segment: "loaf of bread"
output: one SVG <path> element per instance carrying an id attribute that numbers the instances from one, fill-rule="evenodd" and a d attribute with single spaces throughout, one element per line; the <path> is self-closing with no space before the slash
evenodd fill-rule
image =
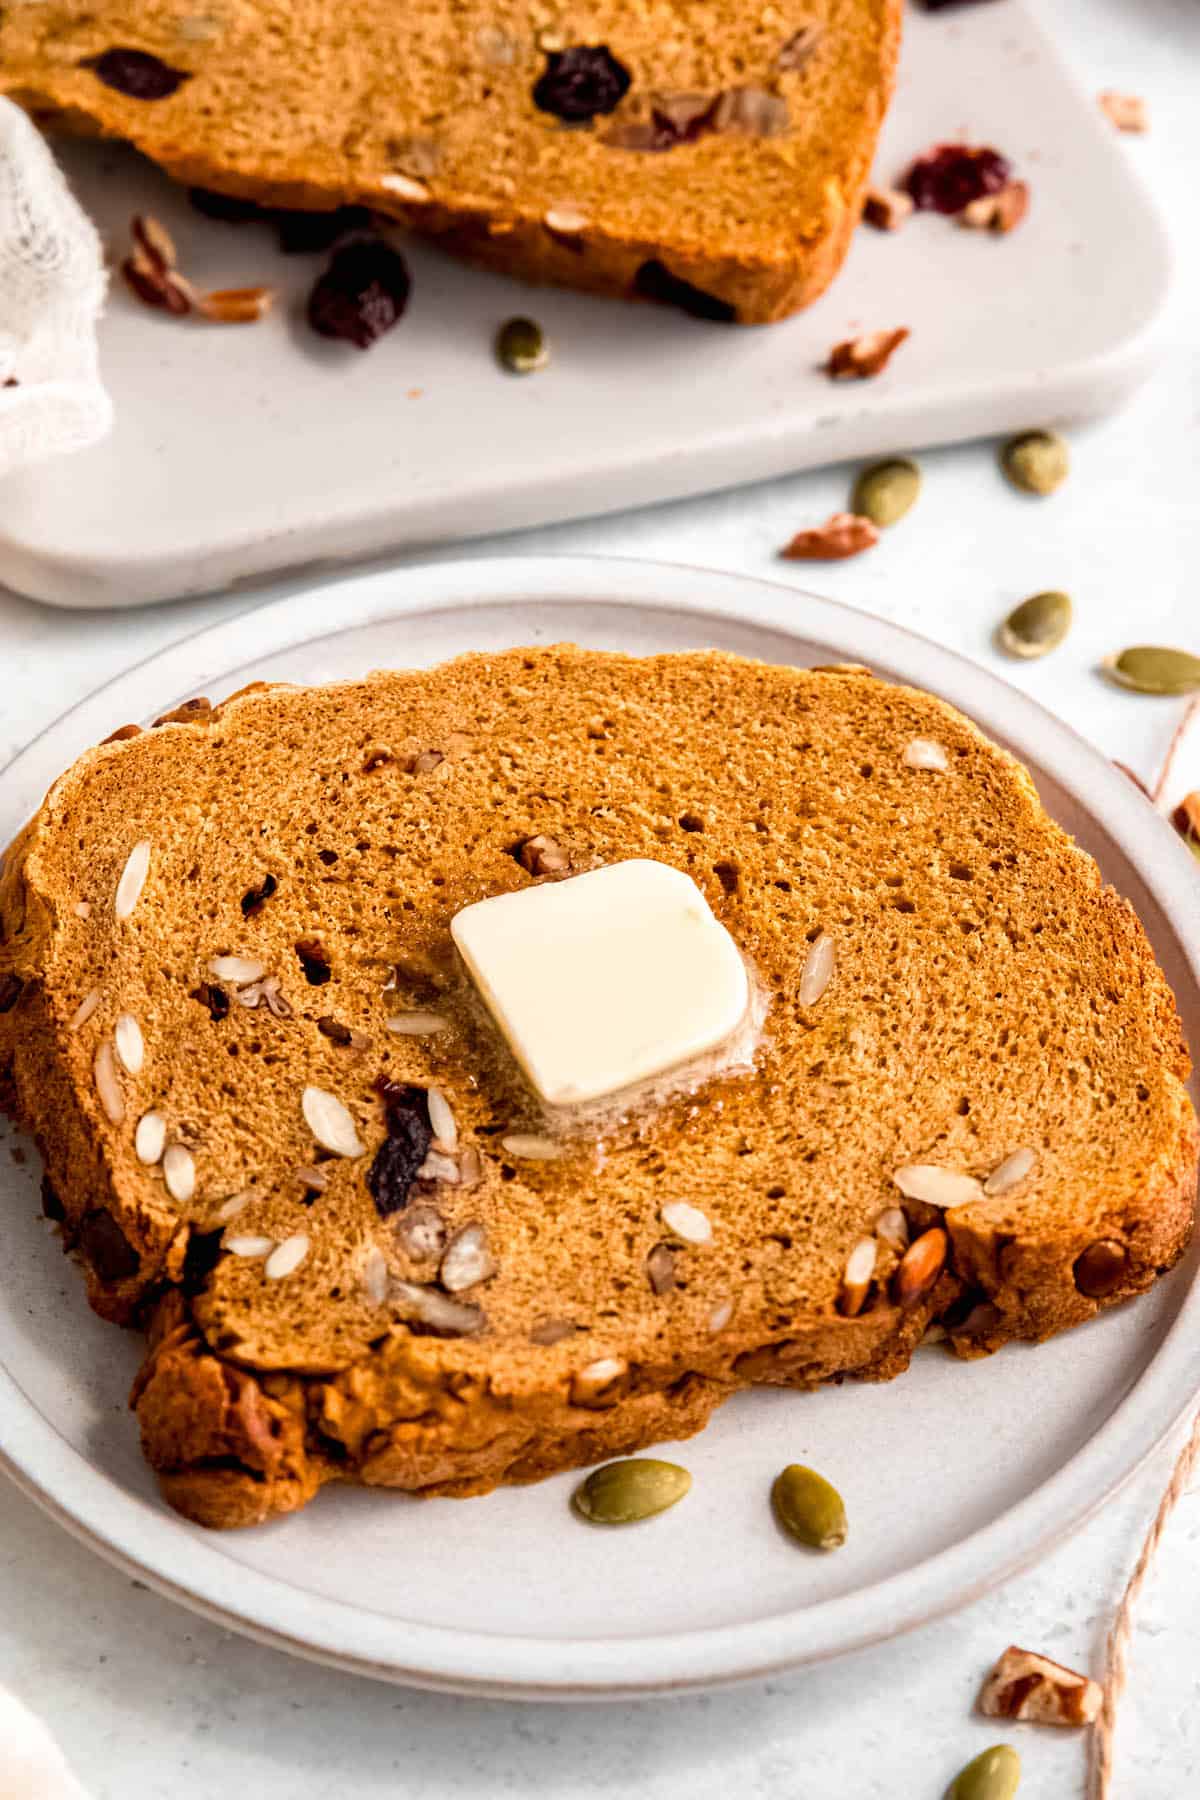
<path id="1" fill-rule="evenodd" d="M 48 1205 L 102 1315 L 150 1327 L 151 1347 L 135 1396 L 146 1452 L 172 1505 L 210 1526 L 250 1523 L 301 1505 L 327 1480 L 467 1495 L 693 1432 L 738 1387 L 897 1375 L 932 1322 L 968 1357 L 1015 1337 L 1038 1340 L 1145 1289 L 1179 1256 L 1192 1226 L 1198 1140 L 1175 1004 L 1134 913 L 1043 809 L 1025 769 L 944 702 L 855 670 L 799 671 L 708 652 L 641 659 L 560 647 L 465 657 L 431 672 L 387 673 L 332 687 L 258 686 L 94 748 L 63 776 L 6 856 L 0 881 L 0 1098 L 42 1149 Z M 661 1099 L 558 1141 L 472 998 L 448 928 L 466 904 L 637 856 L 672 865 L 693 877 L 752 968 L 766 1011 L 754 1065 L 687 1081 Z"/>
<path id="2" fill-rule="evenodd" d="M 128 140 L 180 180 L 266 204 L 320 210 L 356 202 L 396 217 L 470 259 L 519 276 L 617 295 L 664 299 L 706 317 L 754 323 L 778 319 L 819 296 L 839 268 L 859 216 L 876 141 L 893 85 L 902 0 L 790 0 L 750 7 L 733 0 L 592 0 L 583 8 L 524 0 L 383 5 L 312 0 L 102 0 L 88 9 L 47 0 L 0 12 L 0 88 L 44 118 Z"/>

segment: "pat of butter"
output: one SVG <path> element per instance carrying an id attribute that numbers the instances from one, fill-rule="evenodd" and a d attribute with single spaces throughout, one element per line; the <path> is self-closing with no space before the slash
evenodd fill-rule
<path id="1" fill-rule="evenodd" d="M 736 945 L 690 877 L 673 867 L 646 859 L 635 859 L 474 903 L 455 915 L 450 930 L 472 978 L 522 1069 L 543 1101 L 557 1107 L 597 1100 L 709 1052 L 730 1036 L 745 1019 L 750 999 L 748 972 Z"/>

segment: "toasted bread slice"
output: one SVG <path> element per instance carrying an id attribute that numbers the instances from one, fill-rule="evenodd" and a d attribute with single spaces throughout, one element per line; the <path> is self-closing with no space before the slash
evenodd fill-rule
<path id="1" fill-rule="evenodd" d="M 321 210 L 355 202 L 395 216 L 468 258 L 533 280 L 672 301 L 707 317 L 763 323 L 814 300 L 837 272 L 858 219 L 877 137 L 893 86 L 902 0 L 789 0 L 765 9 L 727 0 L 604 0 L 556 20 L 554 7 L 475 0 L 449 5 L 333 5 L 330 0 L 260 0 L 236 8 L 187 0 L 104 0 L 89 10 L 51 0 L 0 14 L 0 87 L 36 112 L 128 140 L 179 179 L 266 204 Z"/>
<path id="2" fill-rule="evenodd" d="M 1183 1084 L 1189 1065 L 1173 1000 L 1133 912 L 1042 808 L 1025 769 L 942 701 L 856 672 L 797 671 L 710 652 L 639 659 L 562 647 L 488 655 L 328 688 L 259 687 L 90 751 L 62 778 L 6 858 L 0 892 L 0 1091 L 43 1150 L 52 1205 L 100 1312 L 122 1322 L 152 1316 L 153 1347 L 136 1394 L 146 1450 L 173 1505 L 210 1525 L 250 1522 L 303 1503 L 325 1479 L 467 1494 L 692 1431 L 738 1386 L 897 1374 L 932 1320 L 966 1353 L 1048 1335 L 1147 1288 L 1188 1241 L 1196 1187 L 1197 1125 Z M 547 1129 L 514 1064 L 481 1017 L 451 949 L 450 919 L 470 901 L 635 856 L 690 872 L 749 960 L 767 1008 L 753 1067 L 686 1082 L 662 1100 L 570 1135 L 551 1161 L 512 1141 Z M 486 1257 L 477 1281 L 440 1284 L 445 1239 L 479 1226 Z M 707 1216 L 711 1242 L 680 1239 L 662 1208 L 683 1199 Z M 820 935 L 834 950 L 827 986 L 810 980 Z"/>

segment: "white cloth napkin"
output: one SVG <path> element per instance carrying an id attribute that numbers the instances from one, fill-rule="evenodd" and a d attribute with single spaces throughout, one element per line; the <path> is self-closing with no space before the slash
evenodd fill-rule
<path id="1" fill-rule="evenodd" d="M 73 197 L 38 130 L 15 104 L 0 98 L 0 474 L 88 444 L 103 436 L 111 427 L 112 407 L 98 373 L 96 323 L 104 298 L 106 280 L 102 250 L 96 230 Z"/>
<path id="2" fill-rule="evenodd" d="M 44 1726 L 8 1690 L 0 1689 L 0 1800 L 89 1800 Z"/>

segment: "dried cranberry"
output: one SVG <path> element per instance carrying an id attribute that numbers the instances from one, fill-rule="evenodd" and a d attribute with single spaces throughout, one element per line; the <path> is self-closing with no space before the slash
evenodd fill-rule
<path id="1" fill-rule="evenodd" d="M 100 1280 L 110 1285 L 119 1283 L 137 1272 L 140 1258 L 120 1228 L 108 1213 L 92 1212 L 85 1216 L 80 1228 L 79 1246 Z"/>
<path id="2" fill-rule="evenodd" d="M 206 1007 L 214 1021 L 220 1022 L 229 1014 L 230 1002 L 228 996 L 223 989 L 213 983 L 201 983 L 197 988 L 191 991 L 189 997 Z"/>
<path id="3" fill-rule="evenodd" d="M 249 918 L 256 916 L 261 910 L 264 904 L 277 890 L 278 883 L 275 877 L 268 873 L 258 887 L 249 889 L 243 896 L 240 903 L 244 917 Z"/>
<path id="4" fill-rule="evenodd" d="M 93 70 L 101 81 L 118 92 L 135 99 L 149 101 L 159 100 L 171 96 L 186 81 L 192 78 L 190 73 L 173 68 L 155 55 L 135 48 L 115 47 L 82 62 L 81 66 Z"/>
<path id="5" fill-rule="evenodd" d="M 906 178 L 905 185 L 917 208 L 947 214 L 959 213 L 974 200 L 1001 191 L 1011 179 L 1011 164 L 994 149 L 942 143 L 914 163 Z"/>
<path id="6" fill-rule="evenodd" d="M 403 1209 L 407 1204 L 412 1186 L 428 1153 L 433 1135 L 425 1090 L 415 1086 L 394 1084 L 384 1081 L 379 1084 L 384 1101 L 388 1136 L 376 1155 L 366 1179 L 379 1215 L 385 1218 Z"/>
<path id="7" fill-rule="evenodd" d="M 727 323 L 736 320 L 736 310 L 729 302 L 712 295 L 673 274 L 658 259 L 651 259 L 640 266 L 635 277 L 634 290 L 643 297 L 674 306 L 694 317 L 710 321 Z"/>
<path id="8" fill-rule="evenodd" d="M 364 351 L 399 321 L 407 303 L 411 285 L 408 269 L 401 255 L 381 238 L 367 237 L 352 238 L 337 249 L 309 295 L 308 314 L 309 324 L 321 336 L 348 341 Z"/>
<path id="9" fill-rule="evenodd" d="M 361 231 L 369 227 L 371 216 L 367 208 L 358 206 L 343 206 L 330 211 L 314 212 L 279 210 L 272 215 L 279 234 L 280 249 L 287 254 L 318 254 L 330 250 L 338 241 L 352 232 Z"/>
<path id="10" fill-rule="evenodd" d="M 605 45 L 591 46 L 580 45 L 548 53 L 546 69 L 533 88 L 533 103 L 540 109 L 566 121 L 588 121 L 597 115 L 612 113 L 630 88 L 631 76 Z"/>
<path id="11" fill-rule="evenodd" d="M 323 985 L 330 980 L 332 971 L 327 954 L 322 944 L 315 940 L 299 940 L 294 947 L 306 979 L 310 985 Z"/>

